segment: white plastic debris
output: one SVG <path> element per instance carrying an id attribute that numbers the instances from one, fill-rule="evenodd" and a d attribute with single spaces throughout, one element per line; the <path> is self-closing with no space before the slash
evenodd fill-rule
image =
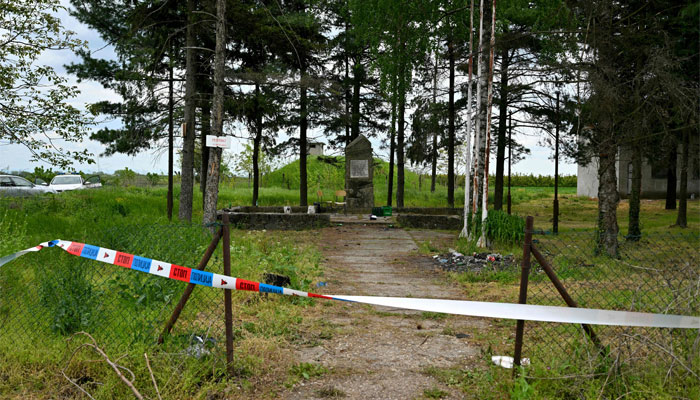
<path id="1" fill-rule="evenodd" d="M 513 369 L 514 358 L 510 356 L 492 356 L 492 362 L 497 365 L 503 367 L 507 369 Z M 522 366 L 527 366 L 531 364 L 529 358 L 524 358 L 520 360 Z"/>
<path id="2" fill-rule="evenodd" d="M 314 205 L 310 205 L 307 210 L 307 214 L 316 214 L 316 209 Z"/>
<path id="3" fill-rule="evenodd" d="M 285 214 L 291 214 L 291 207 L 289 206 L 284 206 L 283 209 Z"/>

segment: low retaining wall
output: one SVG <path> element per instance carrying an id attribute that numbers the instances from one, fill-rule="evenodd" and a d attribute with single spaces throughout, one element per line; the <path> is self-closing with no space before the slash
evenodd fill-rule
<path id="1" fill-rule="evenodd" d="M 225 211 L 219 213 L 218 217 L 220 220 L 223 213 L 228 214 L 230 223 L 235 226 L 245 229 L 260 230 L 297 230 L 319 228 L 330 226 L 330 214 L 314 214 L 298 213 L 286 214 L 282 212 L 278 213 L 259 213 L 233 212 Z"/>
<path id="2" fill-rule="evenodd" d="M 429 207 L 422 208 L 420 207 L 405 207 L 401 208 L 394 208 L 393 211 L 396 214 L 408 214 L 431 215 L 463 215 L 463 208 L 456 208 L 434 207 L 433 208 Z"/>
<path id="3" fill-rule="evenodd" d="M 462 218 L 452 215 L 437 215 L 415 214 L 403 214 L 397 216 L 397 221 L 400 226 L 410 228 L 432 229 L 445 230 L 461 230 L 463 226 Z"/>

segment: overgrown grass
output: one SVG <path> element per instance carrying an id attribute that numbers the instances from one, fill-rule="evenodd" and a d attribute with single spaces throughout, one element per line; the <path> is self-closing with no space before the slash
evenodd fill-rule
<path id="1" fill-rule="evenodd" d="M 77 348 L 81 339 L 67 343 L 73 332 L 89 331 L 114 360 L 126 354 L 118 363 L 137 374 L 135 385 L 151 398 L 156 398 L 142 354 L 149 354 L 163 398 L 204 398 L 210 393 L 226 391 L 229 398 L 270 397 L 284 386 L 277 378 L 284 375 L 292 360 L 285 349 L 299 337 L 307 309 L 316 305 L 311 299 L 240 292 L 232 292 L 235 321 L 236 377 L 224 378 L 223 298 L 221 290 L 196 288 L 174 329 L 163 345 L 153 344 L 186 284 L 75 257 L 57 249 L 46 249 L 6 264 L 0 271 L 0 398 L 80 397 L 79 391 L 59 374 L 72 350 Z M 64 193 L 59 196 L 29 199 L 4 199 L 0 204 L 0 249 L 3 255 L 56 238 L 80 241 L 192 267 L 196 265 L 210 239 L 210 233 L 202 227 L 167 223 L 163 189 L 108 188 Z M 291 277 L 291 287 L 304 290 L 321 274 L 319 253 L 313 245 L 315 232 L 303 232 L 291 237 L 282 233 L 237 231 L 231 233 L 232 275 L 256 281 L 261 281 L 265 272 L 281 273 Z M 99 357 L 84 349 L 66 368 L 67 375 L 79 381 L 97 399 L 125 398 L 131 394 L 106 364 L 88 361 Z M 223 273 L 220 247 L 206 269 L 213 272 Z M 200 350 L 193 349 L 195 335 L 212 339 Z"/>

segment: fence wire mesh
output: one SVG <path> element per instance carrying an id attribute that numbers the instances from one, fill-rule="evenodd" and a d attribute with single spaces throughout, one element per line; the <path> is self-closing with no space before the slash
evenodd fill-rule
<path id="1" fill-rule="evenodd" d="M 619 256 L 613 257 L 596 252 L 594 231 L 573 231 L 559 234 L 533 234 L 533 246 L 539 250 L 554 270 L 568 292 L 580 307 L 626 311 L 700 316 L 700 236 L 694 233 L 685 234 L 655 233 L 636 238 L 619 237 Z M 673 377 L 697 379 L 700 372 L 700 330 L 647 328 L 608 326 L 592 326 L 593 330 L 600 340 L 602 348 L 598 348 L 587 336 L 580 325 L 535 322 L 527 321 L 525 327 L 523 354 L 538 365 L 531 373 L 553 377 L 588 378 L 599 377 L 610 378 L 615 374 L 643 374 L 653 371 L 666 379 Z M 564 301 L 533 256 L 527 300 L 529 304 L 567 306 Z"/>
<path id="2" fill-rule="evenodd" d="M 154 344 L 186 287 L 180 282 L 167 279 L 155 279 L 147 275 L 73 256 L 57 249 L 46 249 L 3 266 L 0 281 L 0 350 L 40 351 L 47 337 L 59 341 L 78 331 L 89 331 L 99 343 L 104 343 L 112 351 L 127 351 L 130 347 Z M 107 228 L 98 240 L 92 235 L 71 239 L 186 266 L 196 267 L 212 237 L 209 230 L 198 226 L 148 225 Z M 224 351 L 223 295 L 221 291 L 195 288 L 177 323 L 165 343 L 165 351 L 193 353 L 187 355 L 198 356 L 211 353 L 225 360 Z M 206 268 L 209 272 L 223 273 L 220 243 Z"/>
<path id="3" fill-rule="evenodd" d="M 118 352 L 155 342 L 185 288 L 179 281 L 160 279 L 72 256 L 57 249 L 48 249 L 4 266 L 0 278 L 0 351 L 41 351 L 48 338 L 58 343 L 76 331 L 88 331 L 101 343 Z M 534 245 L 550 263 L 570 294 L 580 307 L 700 316 L 700 235 L 652 233 L 635 240 L 619 237 L 619 257 L 596 254 L 593 231 L 572 231 L 555 235 L 539 233 L 533 236 Z M 602 356 L 578 325 L 529 322 L 525 324 L 523 356 L 531 358 L 533 367 L 526 373 L 537 377 L 583 379 L 598 377 L 605 379 L 614 373 L 641 374 L 652 370 L 669 379 L 697 379 L 700 372 L 700 331 L 687 329 L 632 328 L 599 326 L 592 327 L 605 349 Z M 146 225 L 108 227 L 97 238 L 93 232 L 67 238 L 191 267 L 196 266 L 212 238 L 209 230 L 200 226 Z M 223 296 L 221 291 L 195 289 L 163 348 L 165 352 L 197 356 L 201 353 L 211 353 L 219 363 L 225 361 L 224 340 Z M 261 248 L 253 247 L 241 236 L 230 250 L 234 261 L 255 252 L 255 270 L 233 272 L 256 279 L 263 270 L 292 275 L 292 287 L 308 290 L 308 279 L 294 278 L 297 259 L 306 255 L 264 240 Z M 528 304 L 566 305 L 533 257 L 528 296 Z M 245 314 L 236 325 L 236 337 L 260 330 L 275 332 L 289 329 L 284 320 L 293 317 L 275 314 L 277 323 L 255 323 Z M 223 273 L 221 243 L 206 267 L 209 272 Z M 274 303 L 266 312 L 274 313 L 282 303 Z M 506 269 L 518 277 L 516 263 Z M 573 384 L 572 397 L 582 397 Z M 288 299 L 290 304 L 304 299 Z"/>

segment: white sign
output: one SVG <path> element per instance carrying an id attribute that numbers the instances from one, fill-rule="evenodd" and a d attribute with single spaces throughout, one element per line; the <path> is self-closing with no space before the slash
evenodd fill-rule
<path id="1" fill-rule="evenodd" d="M 222 136 L 206 135 L 206 147 L 218 147 L 227 149 L 231 149 L 231 137 L 226 136 Z"/>

